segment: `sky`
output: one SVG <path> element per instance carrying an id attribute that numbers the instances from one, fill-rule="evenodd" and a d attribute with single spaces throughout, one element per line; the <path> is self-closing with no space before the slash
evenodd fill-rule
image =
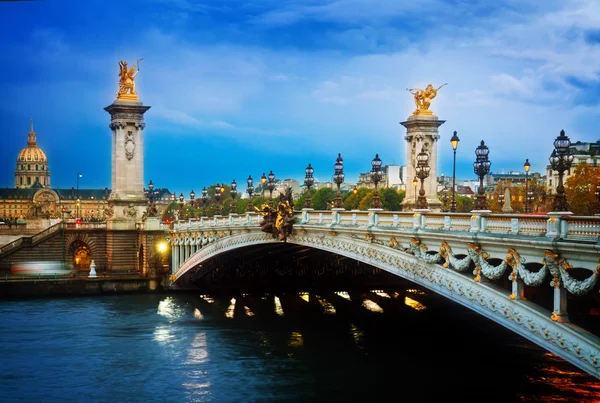
<path id="1" fill-rule="evenodd" d="M 521 171 L 527 157 L 533 172 L 544 172 L 556 137 L 563 128 L 572 141 L 597 141 L 600 112 L 600 3 L 596 0 L 408 0 L 264 0 L 258 1 L 214 0 L 42 1 L 0 2 L 0 187 L 13 187 L 16 156 L 26 146 L 31 116 L 39 144 L 49 159 L 52 187 L 69 188 L 76 186 L 77 173 L 81 171 L 80 188 L 111 188 L 111 146 L 110 115 L 102 109 L 116 100 L 118 62 L 142 59 L 135 85 L 141 100 L 152 108 L 145 114 L 144 180 L 183 194 L 217 183 L 236 181 L 242 190 L 249 174 L 257 181 L 263 172 L 302 181 L 307 163 L 312 163 L 317 181 L 330 181 L 337 153 L 342 154 L 347 182 L 355 182 L 360 172 L 367 172 L 376 152 L 385 164 L 405 165 L 405 129 L 400 125 L 414 110 L 413 96 L 405 89 L 447 83 L 429 107 L 444 123 L 440 128 L 438 173 L 451 177 L 453 160 L 450 138 L 456 129 L 460 140 L 457 152 L 457 179 L 476 179 L 473 169 L 475 149 L 482 139 L 489 147 L 492 172 Z"/>

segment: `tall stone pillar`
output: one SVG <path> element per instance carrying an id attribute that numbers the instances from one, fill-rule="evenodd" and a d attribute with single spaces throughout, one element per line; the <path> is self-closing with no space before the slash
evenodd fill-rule
<path id="1" fill-rule="evenodd" d="M 437 116 L 430 114 L 429 116 L 419 115 L 412 115 L 405 122 L 400 122 L 406 129 L 406 134 L 405 139 L 407 143 L 406 152 L 406 195 L 402 203 L 402 207 L 403 211 L 409 211 L 414 209 L 416 204 L 416 198 L 421 187 L 420 179 L 417 178 L 418 182 L 416 189 L 413 185 L 413 180 L 416 176 L 417 155 L 423 150 L 429 153 L 429 160 L 430 172 L 428 177 L 424 181 L 425 195 L 431 211 L 441 211 L 442 205 L 437 196 L 437 190 L 438 160 L 437 147 L 439 138 L 438 129 L 445 121 L 437 119 Z"/>
<path id="2" fill-rule="evenodd" d="M 144 192 L 144 159 L 143 155 L 144 145 L 143 130 L 145 126 L 143 115 L 151 106 L 145 106 L 135 96 L 134 100 L 126 99 L 118 99 L 104 109 L 111 115 L 111 122 L 109 126 L 112 131 L 112 189 L 109 199 L 109 206 L 112 210 L 112 215 L 107 222 L 108 230 L 132 230 L 136 228 L 136 223 L 140 221 L 147 207 L 147 198 Z"/>

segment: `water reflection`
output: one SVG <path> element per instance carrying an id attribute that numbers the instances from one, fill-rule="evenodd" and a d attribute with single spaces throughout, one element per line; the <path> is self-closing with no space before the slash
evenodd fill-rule
<path id="1" fill-rule="evenodd" d="M 409 297 L 405 297 L 405 305 L 406 305 L 418 311 L 422 311 L 426 309 L 427 309 L 427 307 L 421 303 Z"/>
<path id="2" fill-rule="evenodd" d="M 276 295 L 274 298 L 275 311 L 278 315 L 283 316 L 284 314 L 284 313 L 280 300 Z"/>
<path id="3" fill-rule="evenodd" d="M 372 293 L 374 293 L 379 296 L 386 298 L 391 298 L 391 296 L 387 293 L 380 290 L 371 290 Z"/>
<path id="4" fill-rule="evenodd" d="M 287 343 L 289 347 L 293 347 L 298 348 L 296 347 L 301 347 L 304 345 L 304 341 L 303 336 L 301 333 L 297 331 L 292 331 L 288 339 L 288 343 Z"/>
<path id="5" fill-rule="evenodd" d="M 355 345 L 361 349 L 364 349 L 363 341 L 364 335 L 364 331 L 359 328 L 354 324 L 350 324 L 350 329 L 349 331 L 354 341 Z"/>
<path id="6" fill-rule="evenodd" d="M 178 305 L 174 301 L 173 297 L 168 297 L 163 300 L 159 302 L 157 310 L 158 314 L 172 320 L 175 320 L 184 315 L 183 309 Z"/>
<path id="7" fill-rule="evenodd" d="M 362 304 L 362 306 L 369 310 L 373 312 L 382 313 L 383 313 L 383 308 L 373 301 L 369 299 L 365 299 Z"/>
<path id="8" fill-rule="evenodd" d="M 301 293 L 300 295 L 301 299 L 302 299 L 307 302 L 311 302 L 309 300 L 309 293 Z"/>
<path id="9" fill-rule="evenodd" d="M 244 306 L 246 316 L 247 316 L 251 317 L 255 315 L 252 311 L 248 306 Z"/>
<path id="10" fill-rule="evenodd" d="M 340 292 L 335 292 L 335 294 L 350 301 L 351 299 L 351 298 L 348 292 L 342 291 Z"/>
<path id="11" fill-rule="evenodd" d="M 202 314 L 198 308 L 195 308 L 194 311 L 194 317 L 198 319 L 202 319 L 204 318 Z"/>
<path id="12" fill-rule="evenodd" d="M 336 311 L 333 305 L 323 298 L 319 296 L 316 296 L 316 298 L 319 303 L 323 308 L 325 314 L 334 315 L 336 314 Z"/>
<path id="13" fill-rule="evenodd" d="M 230 319 L 232 319 L 234 316 L 236 300 L 235 298 L 231 298 L 230 303 L 225 314 L 226 317 Z"/>

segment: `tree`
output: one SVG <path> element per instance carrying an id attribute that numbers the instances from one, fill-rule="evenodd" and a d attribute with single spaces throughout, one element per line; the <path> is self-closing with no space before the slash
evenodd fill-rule
<path id="1" fill-rule="evenodd" d="M 382 206 L 385 210 L 394 211 L 401 211 L 401 203 L 405 195 L 405 191 L 403 190 L 396 191 L 395 189 L 391 188 L 386 188 L 381 191 L 380 196 Z"/>
<path id="2" fill-rule="evenodd" d="M 327 209 L 327 203 L 335 199 L 336 195 L 336 191 L 330 188 L 322 188 L 317 190 L 312 198 L 312 202 L 314 210 L 323 210 Z"/>
<path id="3" fill-rule="evenodd" d="M 350 191 L 344 199 L 343 197 L 343 205 L 345 209 L 350 210 L 354 210 L 359 208 L 359 204 L 364 197 L 371 191 L 367 188 L 358 188 L 356 194 Z"/>
<path id="4" fill-rule="evenodd" d="M 462 196 L 456 195 L 456 211 L 459 212 L 469 212 L 473 210 L 474 208 L 474 200 L 471 198 L 467 196 Z"/>
<path id="5" fill-rule="evenodd" d="M 585 162 L 576 165 L 573 174 L 564 182 L 571 213 L 572 212 L 576 215 L 594 215 L 598 210 L 598 201 L 595 195 L 596 187 L 600 182 L 600 167 L 594 167 Z"/>

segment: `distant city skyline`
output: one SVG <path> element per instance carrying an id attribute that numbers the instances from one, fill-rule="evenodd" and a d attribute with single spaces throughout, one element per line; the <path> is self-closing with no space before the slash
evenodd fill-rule
<path id="1" fill-rule="evenodd" d="M 337 152 L 343 155 L 346 177 L 350 183 L 369 170 L 371 160 L 377 152 L 385 165 L 405 165 L 405 129 L 400 125 L 414 110 L 413 98 L 405 89 L 448 82 L 433 101 L 430 109 L 446 122 L 440 129 L 438 174 L 452 175 L 451 133 L 456 129 L 461 140 L 457 152 L 457 180 L 473 179 L 474 150 L 482 138 L 490 148 L 491 172 L 521 170 L 526 157 L 532 163 L 531 172 L 545 172 L 554 139 L 563 128 L 572 141 L 596 141 L 600 98 L 598 9 L 593 0 L 548 1 L 537 5 L 508 0 L 498 2 L 429 0 L 407 2 L 381 0 L 376 8 L 367 0 L 264 2 L 260 4 L 231 1 L 226 6 L 210 0 L 201 4 L 183 0 L 155 0 L 144 2 L 0 2 L 0 61 L 2 65 L 0 111 L 0 187 L 13 187 L 16 156 L 26 146 L 29 120 L 32 116 L 39 146 L 47 155 L 54 189 L 76 187 L 77 172 L 82 172 L 80 188 L 111 188 L 111 147 L 110 116 L 102 109 L 115 100 L 119 59 L 132 63 L 144 57 L 136 84 L 141 101 L 152 107 L 145 115 L 145 182 L 181 192 L 236 180 L 242 189 L 249 174 L 256 180 L 272 169 L 277 178 L 303 180 L 306 164 L 311 163 L 319 180 L 330 181 Z"/>

